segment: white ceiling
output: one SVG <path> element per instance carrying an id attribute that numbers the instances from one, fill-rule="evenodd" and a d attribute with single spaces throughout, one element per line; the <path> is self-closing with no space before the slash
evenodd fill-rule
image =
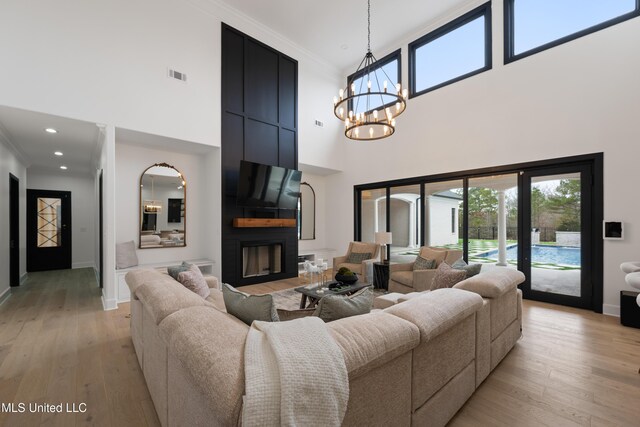
<path id="1" fill-rule="evenodd" d="M 97 152 L 99 130 L 96 124 L 8 107 L 0 106 L 0 132 L 10 142 L 23 158 L 29 168 L 75 174 L 89 174 L 93 172 L 94 158 Z M 45 132 L 46 127 L 58 130 L 58 134 L 52 134 Z M 54 155 L 55 150 L 64 153 L 61 157 Z M 60 169 L 61 164 L 69 167 L 65 172 Z"/>
<path id="2" fill-rule="evenodd" d="M 237 10 L 273 30 L 324 61 L 341 70 L 359 62 L 366 52 L 367 40 L 367 0 L 218 0 Z M 478 0 L 371 0 L 371 47 L 373 52 L 379 59 L 382 55 L 381 49 L 389 49 L 397 42 L 427 27 L 430 23 L 467 5 L 478 3 Z"/>

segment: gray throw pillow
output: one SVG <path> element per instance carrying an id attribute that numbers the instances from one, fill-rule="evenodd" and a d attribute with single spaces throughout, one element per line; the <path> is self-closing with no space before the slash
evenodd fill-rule
<path id="1" fill-rule="evenodd" d="M 430 290 L 433 290 L 443 288 L 450 288 L 459 282 L 466 278 L 466 272 L 461 270 L 454 269 L 446 263 L 442 262 L 438 267 L 434 276 L 432 282 Z"/>
<path id="2" fill-rule="evenodd" d="M 175 280 L 178 280 L 178 277 L 179 273 L 189 270 L 192 265 L 192 264 L 188 263 L 184 260 L 181 265 L 168 267 L 167 270 L 168 274 Z"/>
<path id="3" fill-rule="evenodd" d="M 139 265 L 138 264 L 138 259 L 136 254 L 136 250 L 134 240 L 128 242 L 122 243 L 116 245 L 116 269 L 123 269 Z"/>
<path id="4" fill-rule="evenodd" d="M 319 317 L 326 322 L 337 320 L 346 317 L 369 313 L 373 303 L 373 292 L 369 286 L 349 296 L 339 295 L 327 295 L 321 298 L 313 315 Z"/>
<path id="5" fill-rule="evenodd" d="M 422 270 L 435 269 L 436 267 L 436 260 L 428 259 L 422 257 L 418 255 L 415 261 L 413 266 L 413 270 Z"/>
<path id="6" fill-rule="evenodd" d="M 197 266 L 193 265 L 187 270 L 180 272 L 177 277 L 179 282 L 188 289 L 205 299 L 210 295 L 210 290 L 207 283 L 200 270 Z"/>
<path id="7" fill-rule="evenodd" d="M 222 285 L 223 296 L 227 312 L 249 325 L 255 320 L 272 322 L 279 321 L 278 315 L 274 304 L 272 295 L 268 294 L 264 295 L 250 295 L 242 292 L 227 284 Z"/>
<path id="8" fill-rule="evenodd" d="M 346 263 L 356 264 L 360 264 L 361 263 L 365 260 L 369 259 L 372 257 L 372 253 L 363 253 L 351 252 L 348 257 L 346 261 Z"/>
<path id="9" fill-rule="evenodd" d="M 483 264 L 467 264 L 463 259 L 459 259 L 459 260 L 452 264 L 451 267 L 458 270 L 462 270 L 467 273 L 466 278 L 470 278 L 480 273 Z"/>

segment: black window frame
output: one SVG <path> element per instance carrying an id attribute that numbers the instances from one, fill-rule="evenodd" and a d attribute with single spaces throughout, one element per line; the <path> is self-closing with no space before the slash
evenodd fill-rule
<path id="1" fill-rule="evenodd" d="M 449 85 L 492 69 L 492 0 L 481 5 L 436 29 L 412 42 L 408 45 L 409 59 L 409 98 L 413 98 Z M 415 57 L 417 49 L 443 36 L 460 28 L 474 20 L 481 17 L 485 17 L 484 24 L 485 44 L 484 46 L 485 66 L 480 68 L 425 89 L 416 92 L 416 62 Z"/>
<path id="2" fill-rule="evenodd" d="M 612 26 L 636 17 L 640 16 L 640 0 L 636 0 L 636 5 L 635 10 L 584 29 L 517 54 L 514 53 L 515 38 L 514 4 L 516 0 L 504 0 L 504 26 L 503 30 L 504 38 L 504 63 L 505 65 L 541 52 L 599 31 Z"/>
<path id="3" fill-rule="evenodd" d="M 403 88 L 404 86 L 402 83 L 402 71 L 401 48 L 396 50 L 376 61 L 369 68 L 372 72 L 381 68 L 397 59 L 397 69 L 398 81 L 394 83 L 400 83 Z M 353 73 L 347 77 L 347 88 L 349 88 L 350 84 L 359 78 L 367 74 L 368 74 L 366 68 Z M 394 104 L 396 102 L 390 102 L 375 109 L 385 108 Z M 348 107 L 349 110 L 353 110 L 353 102 L 349 100 Z M 393 82 L 389 82 L 389 86 L 393 84 Z"/>

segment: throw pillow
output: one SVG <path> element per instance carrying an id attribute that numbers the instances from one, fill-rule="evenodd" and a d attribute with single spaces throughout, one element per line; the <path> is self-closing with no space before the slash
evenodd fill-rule
<path id="1" fill-rule="evenodd" d="M 181 265 L 175 266 L 171 266 L 166 269 L 168 273 L 174 280 L 178 280 L 178 274 L 185 271 L 189 270 L 189 268 L 193 265 L 184 261 L 183 261 Z"/>
<path id="2" fill-rule="evenodd" d="M 136 250 L 134 240 L 128 242 L 122 243 L 116 245 L 116 269 L 122 269 L 132 267 L 138 265 L 138 259 L 136 254 Z"/>
<path id="3" fill-rule="evenodd" d="M 464 271 L 454 269 L 443 261 L 438 267 L 432 281 L 431 288 L 429 289 L 433 290 L 443 288 L 450 288 L 459 282 L 466 278 L 466 272 Z"/>
<path id="4" fill-rule="evenodd" d="M 180 272 L 177 276 L 178 282 L 179 282 L 188 289 L 202 297 L 206 299 L 210 294 L 210 290 L 207 283 L 198 267 L 192 264 L 188 270 Z"/>
<path id="5" fill-rule="evenodd" d="M 464 270 L 467 274 L 466 278 L 472 277 L 480 273 L 483 264 L 467 264 L 463 259 L 459 259 L 459 260 L 452 264 L 451 267 L 458 270 Z"/>
<path id="6" fill-rule="evenodd" d="M 339 295 L 327 295 L 321 298 L 313 314 L 315 316 L 319 317 L 326 322 L 337 320 L 346 317 L 369 313 L 373 303 L 373 292 L 369 286 L 349 296 Z"/>
<path id="7" fill-rule="evenodd" d="M 418 255 L 415 261 L 413 266 L 413 270 L 422 270 L 435 269 L 436 267 L 436 261 L 431 259 L 427 259 L 422 257 Z"/>
<path id="8" fill-rule="evenodd" d="M 264 295 L 250 295 L 237 290 L 233 287 L 227 284 L 223 284 L 222 288 L 225 305 L 228 313 L 234 316 L 250 326 L 254 320 L 273 322 L 279 321 L 278 315 L 274 304 L 272 295 L 268 294 Z"/>
<path id="9" fill-rule="evenodd" d="M 346 263 L 356 264 L 360 264 L 361 263 L 365 260 L 369 259 L 372 257 L 372 253 L 368 252 L 369 253 L 363 253 L 351 252 L 348 257 L 346 261 Z"/>

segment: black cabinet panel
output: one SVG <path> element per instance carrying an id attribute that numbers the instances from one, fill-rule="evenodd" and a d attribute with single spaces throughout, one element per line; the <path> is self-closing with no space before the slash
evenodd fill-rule
<path id="1" fill-rule="evenodd" d="M 278 165 L 278 132 L 279 128 L 276 126 L 253 120 L 247 118 L 246 125 L 245 150 L 245 160 L 258 163 L 273 165 Z"/>
<path id="2" fill-rule="evenodd" d="M 271 122 L 278 123 L 278 93 L 279 77 L 278 66 L 279 58 L 277 53 L 269 50 L 262 46 L 252 41 L 248 40 L 246 43 L 246 55 L 245 82 L 247 90 L 245 96 L 246 113 L 250 116 Z"/>
<path id="3" fill-rule="evenodd" d="M 235 197 L 237 189 L 237 183 L 240 161 L 244 159 L 244 117 L 235 114 L 223 112 L 222 129 L 223 158 L 222 165 L 222 170 L 224 186 L 223 188 L 224 194 Z"/>
<path id="4" fill-rule="evenodd" d="M 290 129 L 296 129 L 296 121 L 297 107 L 296 109 L 297 64 L 289 59 L 280 57 L 280 74 L 279 97 L 280 102 L 279 107 L 279 117 L 281 125 Z"/>
<path id="5" fill-rule="evenodd" d="M 281 128 L 280 131 L 279 156 L 279 166 L 287 168 L 293 169 L 297 168 L 296 145 L 296 132 Z"/>
<path id="6" fill-rule="evenodd" d="M 231 31 L 223 31 L 222 42 L 225 47 L 224 52 L 224 62 L 222 79 L 223 85 L 222 89 L 223 105 L 225 109 L 237 112 L 243 112 L 244 88 L 244 78 L 243 74 L 244 64 L 244 36 Z"/>

